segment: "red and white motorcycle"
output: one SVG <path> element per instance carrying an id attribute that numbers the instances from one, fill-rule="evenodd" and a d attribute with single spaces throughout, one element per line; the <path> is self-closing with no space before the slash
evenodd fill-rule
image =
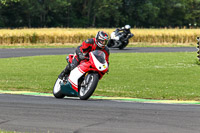
<path id="1" fill-rule="evenodd" d="M 57 98 L 63 98 L 66 96 L 74 97 L 78 97 L 82 100 L 86 100 L 92 95 L 95 90 L 97 86 L 98 82 L 108 70 L 108 64 L 105 58 L 105 54 L 104 52 L 99 50 L 94 50 L 96 51 L 91 51 L 89 54 L 89 60 L 85 60 L 81 61 L 79 65 L 71 71 L 69 77 L 65 77 L 64 81 L 58 78 L 55 83 L 53 90 L 53 95 Z M 74 56 L 75 55 L 71 54 L 68 57 L 68 63 L 71 63 Z"/>

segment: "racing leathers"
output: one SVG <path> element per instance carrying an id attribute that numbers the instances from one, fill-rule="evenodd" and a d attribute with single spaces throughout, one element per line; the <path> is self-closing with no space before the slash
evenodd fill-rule
<path id="1" fill-rule="evenodd" d="M 125 41 L 129 39 L 129 38 L 133 36 L 133 35 L 130 30 L 131 29 L 125 29 L 123 26 L 122 28 L 116 29 L 115 32 L 115 36 L 119 36 L 119 38 L 121 41 Z M 123 34 L 120 34 L 123 32 L 124 34 L 125 32 L 125 35 L 122 39 Z M 119 31 L 123 31 L 121 32 Z"/>
<path id="2" fill-rule="evenodd" d="M 118 31 L 122 31 L 126 34 L 132 33 L 130 31 L 130 29 L 126 29 L 123 27 L 121 28 L 118 29 L 118 27 L 115 31 L 116 34 L 120 32 Z"/>
<path id="3" fill-rule="evenodd" d="M 96 50 L 100 50 L 104 52 L 106 56 L 106 60 L 109 65 L 109 50 L 107 46 L 103 47 L 105 48 L 100 48 L 96 43 L 96 38 L 90 38 L 92 39 L 88 39 L 81 44 L 83 45 L 81 45 L 76 48 L 74 57 L 71 64 L 70 62 L 66 67 L 61 73 L 58 77 L 58 78 L 63 79 L 63 78 L 65 75 L 69 75 L 70 71 L 72 70 L 79 65 L 79 64 L 82 60 L 90 58 L 89 57 L 89 52 Z"/>

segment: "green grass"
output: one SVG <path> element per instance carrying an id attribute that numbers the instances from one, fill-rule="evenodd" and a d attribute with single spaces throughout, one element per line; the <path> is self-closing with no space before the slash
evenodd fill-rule
<path id="1" fill-rule="evenodd" d="M 179 53 L 112 53 L 110 56 L 110 63 L 109 74 L 106 74 L 99 83 L 94 95 L 112 96 L 131 97 L 143 98 L 152 99 L 169 99 L 192 100 L 200 100 L 200 93 L 199 89 L 200 77 L 200 66 L 196 58 L 196 52 L 181 52 Z M 51 92 L 55 81 L 60 72 L 63 70 L 66 64 L 65 55 L 56 55 L 52 56 L 37 56 L 31 57 L 9 58 L 0 59 L 0 90 L 25 90 L 37 92 Z"/>
<path id="2" fill-rule="evenodd" d="M 19 132 L 11 131 L 7 131 L 3 130 L 0 129 L 0 133 L 21 133 Z"/>

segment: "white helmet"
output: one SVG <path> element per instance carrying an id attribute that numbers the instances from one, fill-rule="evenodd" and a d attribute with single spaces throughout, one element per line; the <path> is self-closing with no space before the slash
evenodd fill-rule
<path id="1" fill-rule="evenodd" d="M 128 30 L 132 27 L 129 25 L 125 25 L 124 29 L 125 28 L 127 30 Z"/>
<path id="2" fill-rule="evenodd" d="M 100 48 L 104 48 L 107 43 L 108 39 L 108 34 L 103 31 L 99 31 L 96 36 L 96 43 Z"/>

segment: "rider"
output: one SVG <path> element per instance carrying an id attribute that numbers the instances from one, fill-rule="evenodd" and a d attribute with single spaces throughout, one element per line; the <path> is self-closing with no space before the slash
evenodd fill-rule
<path id="1" fill-rule="evenodd" d="M 112 45 L 111 41 L 114 40 L 120 41 L 118 40 L 122 41 L 126 41 L 133 36 L 133 35 L 130 30 L 131 26 L 129 25 L 125 25 L 125 26 L 121 28 L 117 28 L 114 32 L 111 33 L 111 38 L 113 38 L 109 40 L 108 45 L 108 46 L 112 46 L 113 44 Z M 123 32 L 120 32 L 121 31 Z M 125 34 L 122 34 L 123 33 Z"/>
<path id="2" fill-rule="evenodd" d="M 107 46 L 106 46 L 108 38 L 108 34 L 103 31 L 99 31 L 96 36 L 95 38 L 88 39 L 81 44 L 83 45 L 78 46 L 75 51 L 75 55 L 73 59 L 71 64 L 69 63 L 66 67 L 60 74 L 58 77 L 58 78 L 63 79 L 63 78 L 65 75 L 69 75 L 70 71 L 74 69 L 75 67 L 79 65 L 80 61 L 85 60 L 83 59 L 88 59 L 89 55 L 89 52 L 92 51 L 97 50 L 101 50 L 105 53 L 106 57 L 106 60 L 109 64 L 108 58 L 109 60 L 109 50 Z"/>
<path id="3" fill-rule="evenodd" d="M 125 25 L 125 26 L 119 29 L 116 29 L 115 31 L 115 35 L 117 39 L 118 37 L 118 40 L 125 41 L 129 39 L 129 38 L 133 36 L 133 35 L 130 30 L 131 28 L 131 26 L 129 25 Z M 125 37 L 123 38 L 120 37 L 124 35 L 120 34 L 122 33 L 118 31 L 123 31 L 121 32 L 125 33 Z"/>
<path id="4" fill-rule="evenodd" d="M 119 32 L 119 31 L 123 31 L 127 36 L 130 32 L 131 34 L 130 30 L 131 26 L 130 25 L 126 25 L 123 27 L 115 30 L 115 32 L 116 36 Z"/>

